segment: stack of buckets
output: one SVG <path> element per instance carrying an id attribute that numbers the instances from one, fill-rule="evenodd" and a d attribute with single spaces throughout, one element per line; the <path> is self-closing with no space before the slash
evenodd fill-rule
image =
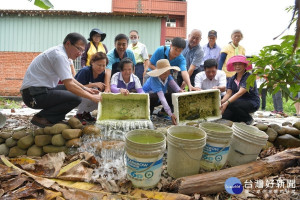
<path id="1" fill-rule="evenodd" d="M 228 161 L 231 166 L 241 165 L 255 160 L 268 139 L 268 135 L 254 127 L 238 123 L 233 123 L 233 129 L 227 126 L 211 122 L 205 122 L 200 124 L 199 128 L 188 126 L 173 126 L 167 130 L 167 137 L 162 133 L 146 129 L 139 129 L 128 132 L 125 136 L 125 144 L 127 167 L 127 176 L 132 182 L 135 187 L 144 188 L 152 188 L 156 186 L 160 180 L 162 171 L 163 157 L 166 147 L 166 140 L 168 144 L 167 165 L 168 174 L 174 178 L 178 178 L 199 173 L 200 168 L 207 170 L 220 170 L 225 164 Z"/>
<path id="2" fill-rule="evenodd" d="M 199 125 L 207 134 L 206 146 L 204 148 L 202 158 L 200 162 L 201 168 L 206 170 L 208 171 L 212 171 L 221 169 L 225 164 L 227 161 L 231 141 L 233 132 L 231 128 L 227 126 L 221 124 L 210 122 L 204 122 Z"/>
<path id="3" fill-rule="evenodd" d="M 258 155 L 263 147 L 267 144 L 268 136 L 265 132 L 261 131 L 255 127 L 246 125 L 241 123 L 234 123 L 233 126 L 233 137 L 228 157 L 228 161 L 231 166 L 235 166 L 248 163 L 256 160 Z"/>

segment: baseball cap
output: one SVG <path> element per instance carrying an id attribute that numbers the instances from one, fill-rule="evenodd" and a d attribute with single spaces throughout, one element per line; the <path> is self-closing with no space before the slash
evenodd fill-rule
<path id="1" fill-rule="evenodd" d="M 217 37 L 217 32 L 214 30 L 212 30 L 208 32 L 208 36 L 213 36 Z"/>

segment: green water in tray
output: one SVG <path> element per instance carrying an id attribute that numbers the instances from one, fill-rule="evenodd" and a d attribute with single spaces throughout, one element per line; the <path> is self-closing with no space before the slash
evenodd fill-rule
<path id="1" fill-rule="evenodd" d="M 182 133 L 178 132 L 180 133 L 172 133 L 173 136 L 176 137 L 183 139 L 191 139 L 189 140 L 198 139 L 202 139 L 203 137 L 202 135 L 195 133 Z"/>
<path id="2" fill-rule="evenodd" d="M 129 140 L 133 142 L 144 144 L 150 144 L 159 143 L 159 142 L 163 141 L 164 138 L 158 135 L 148 134 L 138 134 L 140 135 L 136 134 L 138 135 L 132 135 L 128 137 Z"/>

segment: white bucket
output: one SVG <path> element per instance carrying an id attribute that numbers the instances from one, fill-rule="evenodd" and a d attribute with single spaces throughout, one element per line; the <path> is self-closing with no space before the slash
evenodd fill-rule
<path id="1" fill-rule="evenodd" d="M 201 156 L 202 158 L 203 148 L 206 143 L 206 133 L 202 129 L 190 126 L 173 126 L 167 130 L 167 141 L 168 145 L 167 164 L 167 170 L 169 175 L 175 178 L 197 174 L 199 173 Z"/>
<path id="2" fill-rule="evenodd" d="M 233 132 L 231 128 L 227 126 L 220 124 L 212 122 L 204 122 L 200 124 L 200 128 L 201 128 L 207 133 L 207 137 L 206 144 L 204 148 L 203 153 L 200 164 L 201 164 L 201 168 L 202 168 L 209 171 L 214 170 L 218 170 L 222 168 L 225 164 L 226 163 L 230 147 L 230 143 L 232 138 L 232 134 Z"/>
<path id="3" fill-rule="evenodd" d="M 143 129 L 139 129 L 128 132 L 125 136 L 126 164 L 127 168 L 127 176 L 134 186 L 137 187 L 146 189 L 155 187 L 160 180 L 161 176 L 163 161 L 163 155 L 166 148 L 166 140 L 165 136 L 161 133 L 157 132 L 153 130 Z"/>
<path id="4" fill-rule="evenodd" d="M 246 125 L 241 123 L 234 123 L 233 126 L 233 136 L 229 153 L 228 157 L 228 161 L 231 166 L 235 166 L 245 164 L 256 160 L 258 155 L 261 151 L 262 147 L 266 145 L 268 139 L 268 135 L 265 132 L 261 131 L 255 127 Z"/>

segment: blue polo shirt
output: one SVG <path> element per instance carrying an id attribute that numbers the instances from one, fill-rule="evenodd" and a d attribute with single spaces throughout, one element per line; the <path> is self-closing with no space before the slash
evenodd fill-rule
<path id="1" fill-rule="evenodd" d="M 186 46 L 184 50 L 182 51 L 182 55 L 185 57 L 186 61 L 186 67 L 188 70 L 191 64 L 192 64 L 196 66 L 195 70 L 199 68 L 201 63 L 202 63 L 204 53 L 200 45 L 199 44 L 196 46 L 192 48 L 189 48 L 189 44 L 187 40 L 186 41 Z"/>
<path id="2" fill-rule="evenodd" d="M 107 56 L 109 61 L 106 67 L 108 69 L 112 70 L 112 66 L 115 64 L 118 64 L 120 62 L 120 58 L 115 48 L 111 50 L 107 53 Z M 134 54 L 130 49 L 126 49 L 126 50 L 124 54 L 124 58 L 127 57 L 131 59 L 133 62 L 135 66 L 136 64 L 136 63 L 135 59 Z"/>
<path id="3" fill-rule="evenodd" d="M 239 101 L 243 100 L 252 103 L 255 109 L 259 109 L 260 105 L 260 100 L 256 83 L 256 81 L 255 80 L 254 87 L 250 87 L 249 92 L 247 92 L 244 94 L 239 98 L 235 101 Z M 234 80 L 236 79 L 237 75 L 238 74 L 236 74 L 230 78 L 227 87 L 228 85 L 227 89 L 231 89 L 232 91 L 232 95 L 236 94 L 239 91 L 240 87 L 245 88 L 245 90 L 247 85 L 246 82 L 247 78 L 251 75 L 249 72 L 245 72 L 240 81 L 239 86 L 236 84 Z"/>
<path id="4" fill-rule="evenodd" d="M 153 93 L 158 93 L 159 91 L 163 91 L 165 93 L 167 92 L 167 88 L 168 88 L 169 81 L 174 80 L 172 76 L 170 74 L 167 79 L 167 81 L 165 85 L 160 81 L 158 77 L 149 77 L 145 83 L 144 82 L 143 88 L 144 92 L 148 93 L 152 92 Z"/>
<path id="5" fill-rule="evenodd" d="M 93 78 L 93 71 L 91 66 L 87 66 L 79 70 L 77 74 L 75 75 L 75 79 L 79 82 L 84 85 L 86 85 L 90 83 L 99 82 L 103 82 L 104 84 L 105 72 L 104 70 L 101 74 L 100 73 L 96 79 Z"/>
<path id="6" fill-rule="evenodd" d="M 214 59 L 218 62 L 217 63 L 219 62 L 221 49 L 216 43 L 213 47 L 214 48 L 210 48 L 209 44 L 208 44 L 204 46 L 203 45 L 204 56 L 202 61 L 202 65 L 204 64 L 204 60 L 205 61 L 208 59 Z"/>
<path id="7" fill-rule="evenodd" d="M 156 66 L 156 62 L 161 59 L 165 59 L 165 56 L 169 61 L 171 66 L 178 66 L 181 70 L 182 71 L 187 71 L 186 66 L 186 61 L 183 55 L 181 54 L 172 60 L 170 61 L 169 57 L 170 47 L 168 46 L 166 46 L 166 50 L 164 53 L 164 46 L 160 46 L 160 47 L 156 49 L 156 50 L 151 57 L 150 62 L 155 66 Z M 148 71 L 151 71 L 150 67 L 149 69 L 148 67 Z"/>

